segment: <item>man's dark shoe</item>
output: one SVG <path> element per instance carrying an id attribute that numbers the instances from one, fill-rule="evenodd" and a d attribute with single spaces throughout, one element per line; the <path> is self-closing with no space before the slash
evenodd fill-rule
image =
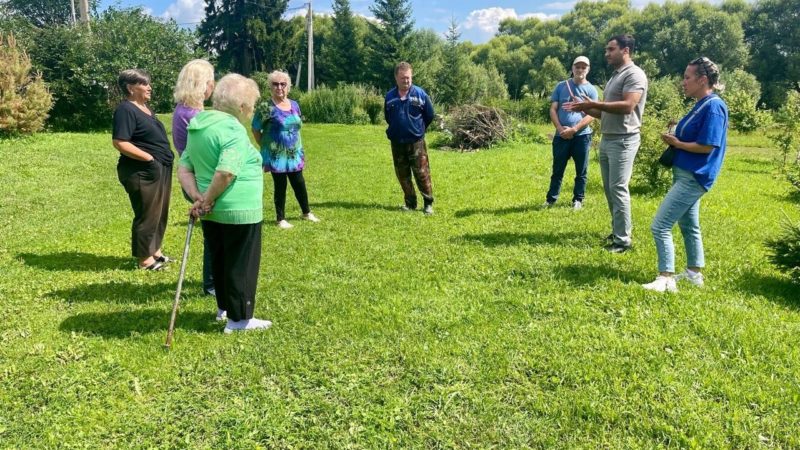
<path id="1" fill-rule="evenodd" d="M 613 240 L 614 236 L 613 233 L 612 233 L 605 237 L 605 241 L 606 241 L 608 245 L 613 244 Z"/>
<path id="2" fill-rule="evenodd" d="M 613 253 L 623 253 L 631 249 L 631 246 L 622 245 L 614 243 L 611 244 L 604 247 L 608 252 Z"/>

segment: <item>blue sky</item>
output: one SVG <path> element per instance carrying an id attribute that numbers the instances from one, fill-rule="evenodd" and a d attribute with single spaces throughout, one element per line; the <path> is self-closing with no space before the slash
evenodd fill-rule
<path id="1" fill-rule="evenodd" d="M 544 19 L 557 18 L 571 9 L 576 1 L 522 0 L 497 0 L 493 2 L 484 0 L 411 0 L 412 7 L 416 28 L 428 28 L 443 34 L 447 29 L 452 17 L 456 19 L 462 34 L 462 39 L 482 43 L 492 37 L 500 20 L 510 17 L 514 18 L 535 17 Z M 141 6 L 153 16 L 167 18 L 173 18 L 179 23 L 199 22 L 203 17 L 204 0 L 101 0 L 102 9 L 110 5 L 129 6 Z M 370 17 L 369 7 L 373 0 L 351 0 L 351 7 L 355 13 Z M 314 11 L 320 13 L 331 13 L 331 0 L 313 0 Z M 301 7 L 306 0 L 289 0 L 289 7 Z M 295 10 L 294 14 L 305 13 L 301 10 Z"/>

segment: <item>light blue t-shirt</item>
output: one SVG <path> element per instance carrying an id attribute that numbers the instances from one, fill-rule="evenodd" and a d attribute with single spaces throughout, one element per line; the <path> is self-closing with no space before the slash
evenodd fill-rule
<path id="1" fill-rule="evenodd" d="M 692 153 L 680 149 L 676 152 L 673 164 L 676 167 L 692 172 L 696 180 L 706 191 L 710 189 L 719 174 L 726 150 L 726 146 L 728 122 L 728 108 L 724 101 L 715 94 L 710 94 L 697 102 L 689 113 L 681 119 L 676 128 L 676 137 L 682 142 L 695 142 L 702 145 L 709 145 L 714 147 L 709 154 Z"/>
<path id="2" fill-rule="evenodd" d="M 588 82 L 578 85 L 571 79 L 559 82 L 551 96 L 551 102 L 558 102 L 558 107 L 557 112 L 559 121 L 562 126 L 572 127 L 581 121 L 584 116 L 581 112 L 570 112 L 563 109 L 563 103 L 575 100 L 570 95 L 570 88 L 574 96 L 579 99 L 584 95 L 588 96 L 593 100 L 598 100 L 598 95 L 597 90 L 592 84 Z M 587 126 L 575 134 L 577 135 L 583 135 L 592 133 L 591 126 Z M 567 86 L 568 82 L 569 84 L 569 90 Z"/>

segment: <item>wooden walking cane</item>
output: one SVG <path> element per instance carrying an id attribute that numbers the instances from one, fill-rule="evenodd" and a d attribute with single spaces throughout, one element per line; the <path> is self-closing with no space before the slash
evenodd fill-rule
<path id="1" fill-rule="evenodd" d="M 185 274 L 186 266 L 188 262 L 188 258 L 192 233 L 196 219 L 190 213 L 184 249 L 181 264 L 178 282 L 170 320 L 165 345 L 166 350 L 170 350 L 172 342 L 176 318 L 179 306 L 181 290 Z"/>

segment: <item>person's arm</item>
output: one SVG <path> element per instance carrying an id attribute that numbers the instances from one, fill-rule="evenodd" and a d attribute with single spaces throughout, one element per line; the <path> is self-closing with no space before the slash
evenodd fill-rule
<path id="1" fill-rule="evenodd" d="M 425 102 L 423 114 L 423 118 L 425 125 L 426 130 L 432 122 L 435 116 L 434 109 L 430 98 L 426 93 L 425 98 Z"/>
<path id="2" fill-rule="evenodd" d="M 564 127 L 560 124 L 557 111 L 560 103 L 554 100 L 551 104 L 549 111 L 549 115 L 552 122 L 556 128 L 556 131 L 560 134 L 563 130 Z"/>
<path id="3" fill-rule="evenodd" d="M 579 102 L 565 102 L 564 109 L 568 111 L 580 112 L 584 112 L 594 117 L 599 118 L 602 112 L 617 114 L 629 114 L 633 112 L 642 96 L 642 92 L 624 92 L 622 100 L 618 101 L 609 102 L 592 100 L 588 95 L 582 95 L 583 100 Z"/>
<path id="4" fill-rule="evenodd" d="M 135 160 L 146 161 L 151 161 L 155 158 L 152 155 L 140 149 L 131 142 L 117 139 L 112 139 L 112 143 L 115 148 L 122 154 L 130 158 Z"/>
<path id="5" fill-rule="evenodd" d="M 201 206 L 205 212 L 210 212 L 216 199 L 224 192 L 233 181 L 235 177 L 232 173 L 218 170 L 215 172 L 211 182 L 208 188 L 202 197 Z"/>
<path id="6" fill-rule="evenodd" d="M 191 170 L 179 164 L 177 174 L 180 185 L 187 195 L 195 202 L 196 202 L 202 199 L 202 195 L 197 187 L 195 174 Z"/>
<path id="7" fill-rule="evenodd" d="M 387 98 L 385 98 L 384 103 L 384 118 L 386 123 L 389 124 L 390 124 L 390 119 L 388 111 L 388 103 Z"/>
<path id="8" fill-rule="evenodd" d="M 673 147 L 692 153 L 703 154 L 707 154 L 714 150 L 715 146 L 711 145 L 706 145 L 695 142 L 688 142 L 680 141 L 674 134 L 664 133 L 661 136 L 663 142 Z"/>

